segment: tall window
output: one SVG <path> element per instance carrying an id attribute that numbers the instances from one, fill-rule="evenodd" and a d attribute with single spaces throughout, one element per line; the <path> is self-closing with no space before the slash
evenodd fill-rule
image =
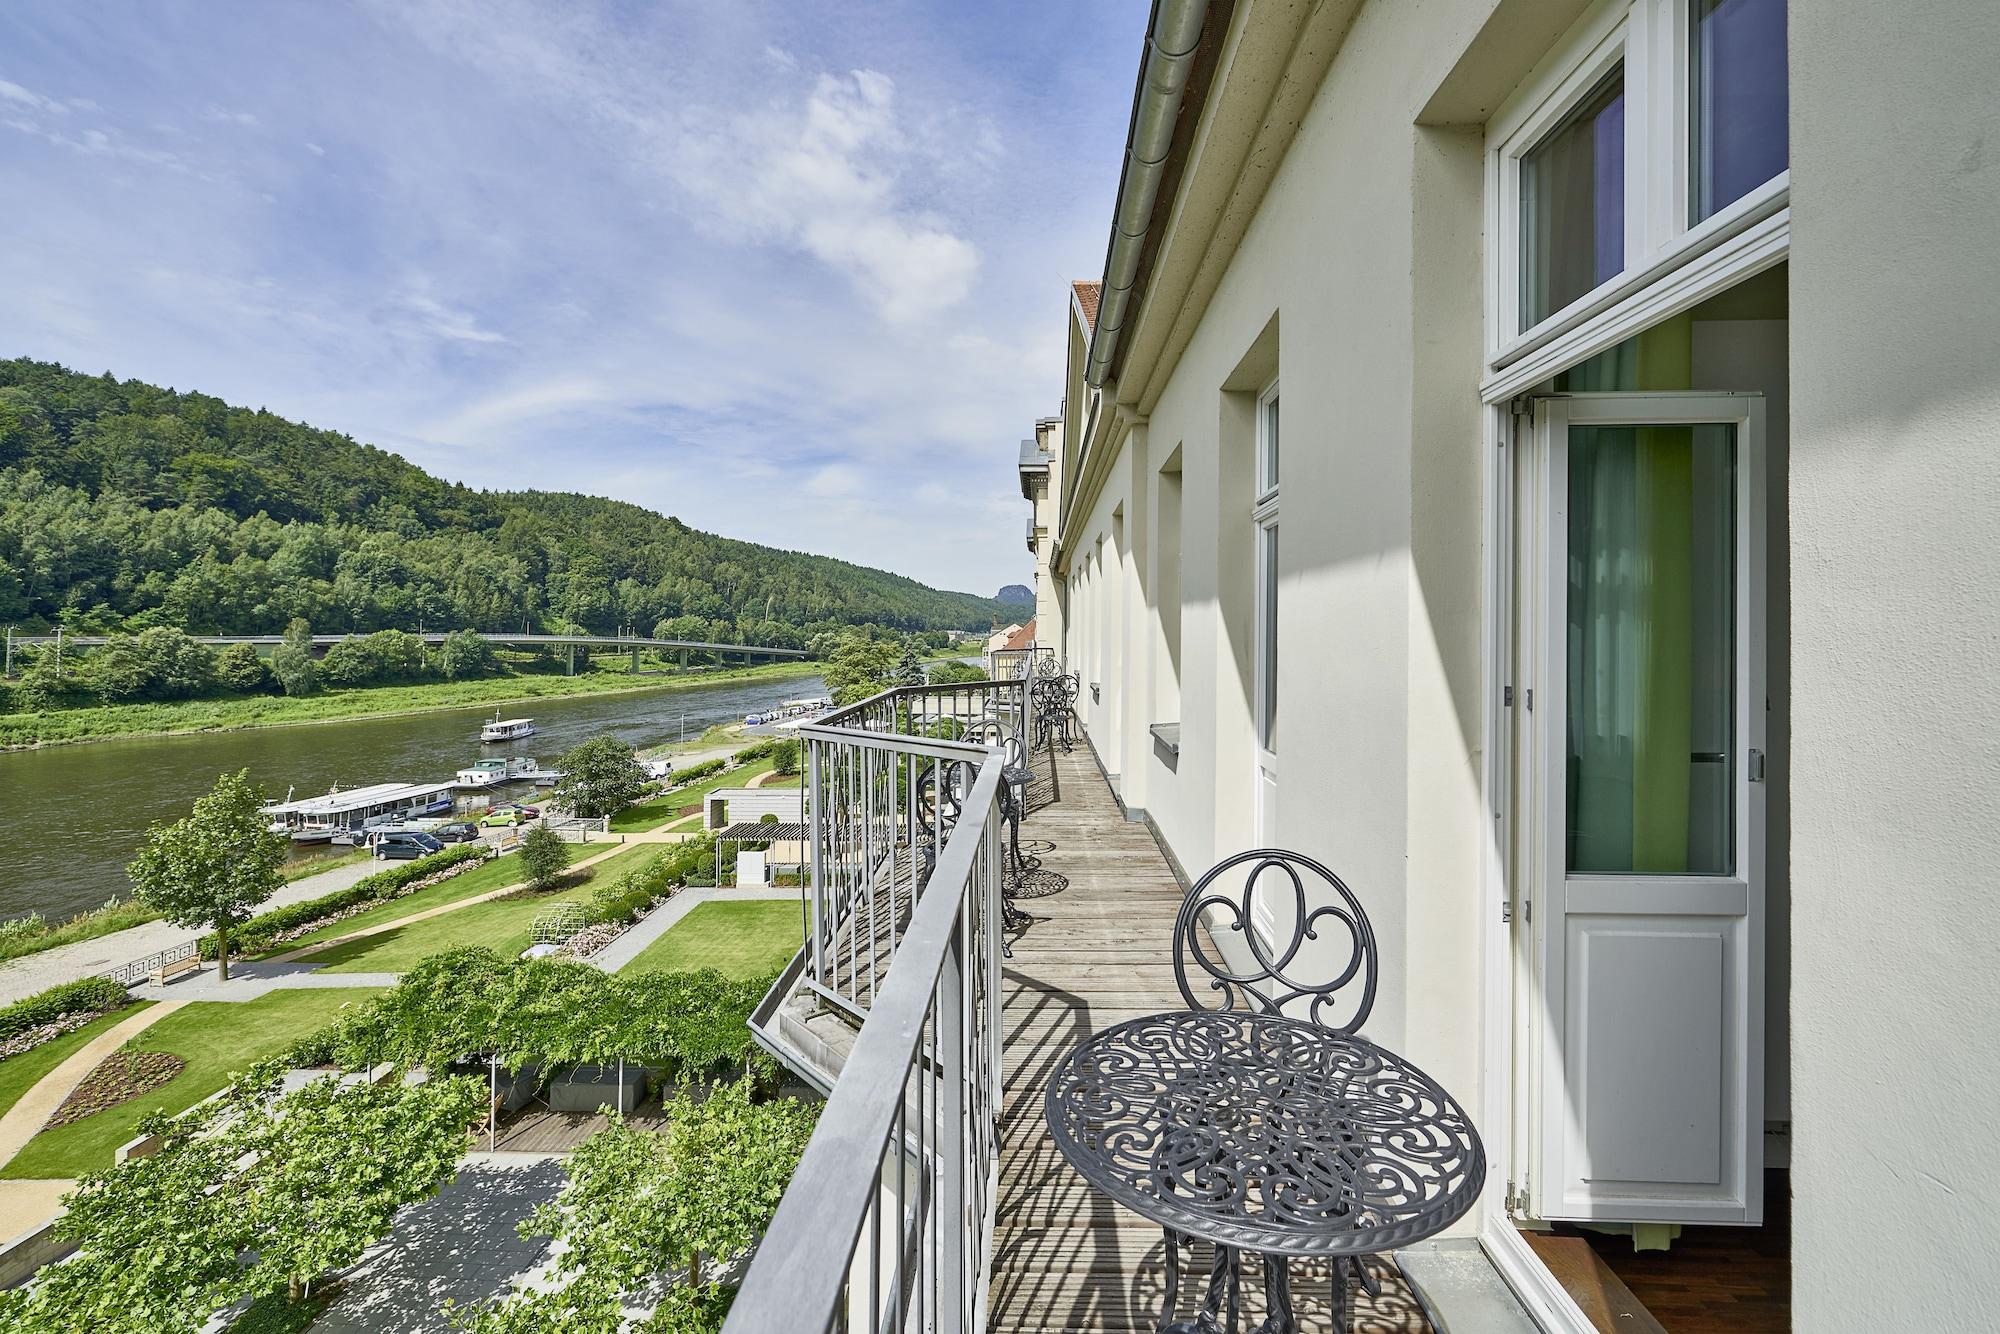
<path id="1" fill-rule="evenodd" d="M 1255 644 L 1256 649 L 1254 714 L 1259 750 L 1274 755 L 1277 748 L 1278 698 L 1277 686 L 1278 616 L 1278 543 L 1279 391 L 1275 383 L 1260 396 L 1258 404 L 1258 494 L 1253 513 L 1256 537 Z"/>

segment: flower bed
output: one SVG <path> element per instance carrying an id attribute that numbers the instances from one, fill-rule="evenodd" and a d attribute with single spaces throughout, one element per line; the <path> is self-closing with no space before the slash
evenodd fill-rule
<path id="1" fill-rule="evenodd" d="M 99 1017 L 99 1011 L 79 1011 L 64 1014 L 46 1023 L 27 1030 L 0 1042 L 0 1060 L 23 1053 L 84 1026 Z"/>
<path id="2" fill-rule="evenodd" d="M 185 1059 L 172 1053 L 144 1051 L 116 1051 L 108 1057 L 69 1093 L 47 1124 L 48 1128 L 61 1127 L 142 1096 L 169 1083 L 185 1066 Z"/>

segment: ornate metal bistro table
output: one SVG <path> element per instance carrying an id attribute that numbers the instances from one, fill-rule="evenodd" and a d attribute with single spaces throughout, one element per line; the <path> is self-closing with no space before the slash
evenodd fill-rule
<path id="1" fill-rule="evenodd" d="M 1161 1332 L 1236 1329 L 1238 1252 L 1263 1256 L 1267 1334 L 1296 1331 L 1288 1261 L 1324 1256 L 1332 1261 L 1334 1329 L 1346 1329 L 1347 1271 L 1360 1259 L 1431 1237 L 1467 1212 L 1486 1175 L 1483 1147 L 1467 1116 L 1435 1081 L 1401 1057 L 1364 1039 L 1277 1015 L 1188 1010 L 1139 1018 L 1100 1031 L 1061 1060 L 1046 1086 L 1046 1115 L 1056 1146 L 1086 1181 L 1166 1230 L 1167 1294 Z M 1207 1292 L 1195 1319 L 1178 1322 L 1180 1248 L 1199 1238 L 1216 1245 Z"/>

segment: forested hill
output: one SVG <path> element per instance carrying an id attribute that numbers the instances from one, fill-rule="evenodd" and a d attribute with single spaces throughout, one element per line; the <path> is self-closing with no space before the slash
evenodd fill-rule
<path id="1" fill-rule="evenodd" d="M 660 627 L 665 635 L 800 645 L 813 630 L 864 622 L 907 629 L 988 629 L 997 603 L 834 559 L 717 537 L 631 504 L 575 494 L 483 492 L 440 480 L 400 458 L 342 435 L 208 398 L 23 359 L 0 361 L 0 622 L 30 624 L 65 618 L 74 628 L 115 629 L 168 623 L 196 633 L 269 633 L 302 616 L 320 633 L 428 627 L 580 629 L 597 632 Z"/>

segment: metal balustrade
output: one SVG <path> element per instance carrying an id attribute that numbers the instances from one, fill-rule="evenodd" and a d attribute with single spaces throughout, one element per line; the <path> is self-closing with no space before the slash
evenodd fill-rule
<path id="1" fill-rule="evenodd" d="M 804 1157 L 753 1261 L 724 1328 L 726 1334 L 926 1330 L 952 1334 L 982 1329 L 996 1187 L 1000 1051 L 1001 766 L 997 749 L 977 742 L 994 724 L 1026 730 L 1031 695 L 1018 680 L 892 690 L 800 730 L 807 743 L 812 913 L 803 960 L 807 985 L 842 1011 L 863 1019 Z"/>
<path id="2" fill-rule="evenodd" d="M 993 742 L 1031 726 L 1031 696 L 1021 682 L 984 682 L 892 689 L 799 729 L 806 746 L 810 915 L 807 930 L 804 980 L 824 1000 L 855 1018 L 863 1018 L 874 1001 L 918 898 L 956 823 L 967 812 L 974 775 L 987 763 Z"/>

